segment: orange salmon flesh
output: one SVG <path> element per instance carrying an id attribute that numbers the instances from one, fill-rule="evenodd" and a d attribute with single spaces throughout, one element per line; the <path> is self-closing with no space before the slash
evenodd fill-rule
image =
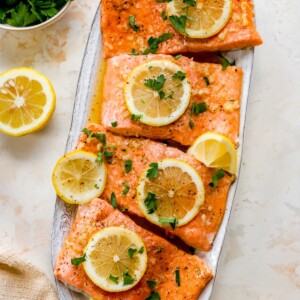
<path id="1" fill-rule="evenodd" d="M 93 132 L 106 134 L 107 145 L 114 146 L 113 155 L 111 164 L 106 163 L 108 176 L 104 191 L 100 197 L 110 203 L 111 192 L 115 193 L 119 207 L 127 209 L 129 213 L 139 217 L 143 217 L 138 205 L 136 187 L 140 177 L 144 170 L 148 168 L 150 163 L 160 161 L 166 158 L 175 158 L 183 161 L 189 164 L 198 172 L 202 179 L 205 189 L 205 200 L 199 212 L 193 220 L 186 224 L 173 230 L 169 227 L 166 228 L 167 233 L 173 235 L 177 236 L 187 244 L 195 248 L 207 251 L 210 249 L 223 217 L 226 205 L 227 197 L 232 180 L 231 176 L 225 175 L 218 183 L 218 188 L 211 188 L 209 185 L 216 170 L 210 169 L 189 155 L 176 148 L 169 147 L 161 143 L 141 138 L 128 138 L 108 132 L 101 126 L 92 124 L 87 128 Z M 97 154 L 102 149 L 102 145 L 97 138 L 88 138 L 84 133 L 78 146 L 79 149 Z M 132 170 L 126 174 L 124 165 L 126 160 L 132 160 Z M 130 187 L 129 191 L 126 195 L 122 195 L 125 181 Z"/>
<path id="2" fill-rule="evenodd" d="M 243 73 L 240 67 L 229 66 L 223 71 L 221 65 L 210 63 L 197 63 L 190 59 L 185 57 L 175 60 L 172 56 L 166 55 L 157 55 L 139 56 L 121 55 L 107 60 L 106 72 L 104 77 L 103 92 L 103 102 L 101 111 L 102 123 L 107 130 L 126 136 L 141 136 L 153 139 L 170 139 L 187 146 L 191 145 L 198 136 L 208 131 L 214 131 L 225 135 L 230 138 L 235 142 L 238 136 L 240 119 L 240 101 L 241 97 Z M 131 114 L 127 108 L 124 96 L 124 87 L 127 78 L 132 70 L 139 65 L 153 60 L 167 60 L 179 65 L 186 74 L 192 88 L 190 103 L 184 114 L 174 122 L 168 125 L 159 127 L 155 127 L 144 124 L 138 121 L 131 120 Z M 191 108 L 193 103 L 200 103 L 205 101 L 207 109 L 205 112 L 198 115 L 191 115 Z M 190 128 L 189 123 L 191 120 L 194 124 L 194 129 Z M 112 123 L 117 121 L 117 126 L 113 128 Z M 210 82 L 206 83 L 205 78 Z"/>
<path id="3" fill-rule="evenodd" d="M 55 275 L 59 280 L 70 286 L 80 290 L 97 300 L 144 300 L 150 295 L 151 289 L 146 282 L 151 280 L 156 282 L 155 291 L 159 293 L 161 299 L 196 300 L 205 286 L 213 276 L 211 270 L 203 260 L 196 256 L 187 254 L 160 237 L 138 226 L 130 219 L 101 199 L 95 199 L 90 203 L 85 205 L 79 206 L 76 217 L 68 237 L 67 237 L 56 262 Z M 77 266 L 71 265 L 71 259 L 82 256 L 83 250 L 91 236 L 102 229 L 110 226 L 124 227 L 136 233 L 143 241 L 145 245 L 148 257 L 147 270 L 139 283 L 129 291 L 111 293 L 103 290 L 97 286 L 89 279 L 84 270 L 82 265 Z M 180 271 L 180 286 L 176 285 L 175 276 L 176 269 Z"/>
<path id="4" fill-rule="evenodd" d="M 160 44 L 156 53 L 171 54 L 186 52 L 200 52 L 223 51 L 233 50 L 257 46 L 263 43 L 255 28 L 253 8 L 254 6 L 252 0 L 233 0 L 232 16 L 224 28 L 217 34 L 209 38 L 202 39 L 198 39 L 186 37 L 177 31 L 172 25 L 169 20 L 164 21 L 161 14 L 166 8 L 167 3 L 157 3 L 156 0 L 102 0 L 101 13 L 101 26 L 103 37 L 103 47 L 106 58 L 122 54 L 127 54 L 131 53 L 133 49 L 140 54 L 148 47 L 148 39 L 151 37 L 156 38 L 165 33 L 170 33 L 174 35 L 172 38 Z M 128 18 L 134 15 L 136 23 L 141 30 L 135 31 L 130 27 Z"/>

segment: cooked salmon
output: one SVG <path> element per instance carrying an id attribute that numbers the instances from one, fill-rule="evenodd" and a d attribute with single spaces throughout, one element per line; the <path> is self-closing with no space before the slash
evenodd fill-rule
<path id="1" fill-rule="evenodd" d="M 150 295 L 151 290 L 146 281 L 155 281 L 156 285 L 155 290 L 160 296 L 162 300 L 176 299 L 181 300 L 185 299 L 190 300 L 197 299 L 202 290 L 208 282 L 213 276 L 211 271 L 207 264 L 197 256 L 187 254 L 176 247 L 164 239 L 138 226 L 130 219 L 101 199 L 95 199 L 89 204 L 79 206 L 76 217 L 68 237 L 66 239 L 58 257 L 55 269 L 55 276 L 62 282 L 87 294 L 97 300 L 144 300 Z M 98 287 L 89 279 L 84 270 L 82 265 L 77 266 L 71 265 L 71 259 L 82 256 L 83 250 L 91 236 L 101 229 L 113 226 L 124 227 L 134 232 L 141 237 L 145 245 L 148 257 L 147 270 L 139 283 L 129 291 L 113 293 L 107 292 Z M 175 279 L 175 272 L 178 268 L 180 272 L 180 286 L 177 286 Z"/>
<path id="2" fill-rule="evenodd" d="M 160 161 L 166 158 L 176 158 L 184 161 L 194 167 L 200 175 L 204 184 L 205 190 L 205 201 L 196 217 L 189 223 L 174 230 L 170 228 L 166 230 L 172 234 L 177 236 L 187 244 L 193 247 L 207 251 L 211 248 L 213 241 L 222 220 L 224 214 L 228 192 L 233 179 L 227 175 L 219 181 L 217 188 L 211 188 L 209 185 L 216 170 L 208 168 L 192 157 L 176 148 L 169 147 L 161 143 L 141 138 L 128 138 L 108 132 L 101 126 L 92 124 L 87 127 L 93 133 L 101 133 L 106 134 L 106 147 L 111 146 L 105 151 L 112 152 L 112 156 L 109 156 L 109 163 L 106 164 L 107 168 L 108 176 L 105 189 L 100 198 L 110 202 L 111 192 L 115 193 L 119 207 L 128 210 L 128 212 L 139 217 L 143 217 L 138 205 L 136 187 L 143 171 L 148 168 L 150 163 Z M 83 134 L 77 148 L 97 154 L 100 150 L 103 151 L 103 144 L 96 138 L 91 138 Z M 125 160 L 132 160 L 132 170 L 128 173 L 125 172 Z M 130 187 L 129 191 L 126 195 L 122 195 L 125 181 Z"/>
<path id="3" fill-rule="evenodd" d="M 121 55 L 107 60 L 106 72 L 104 76 L 102 114 L 102 123 L 106 129 L 127 136 L 141 136 L 153 139 L 170 139 L 187 146 L 192 144 L 197 137 L 207 131 L 214 131 L 226 135 L 235 142 L 238 136 L 240 119 L 240 104 L 243 72 L 240 68 L 233 66 L 228 66 L 226 70 L 222 70 L 222 66 L 218 64 L 206 63 L 197 63 L 186 57 L 182 57 L 177 60 L 168 55 L 157 55 L 139 56 Z M 159 60 L 161 59 L 168 60 L 179 65 L 184 70 L 191 85 L 192 93 L 189 106 L 183 115 L 177 120 L 169 125 L 158 127 L 153 127 L 131 119 L 131 114 L 127 108 L 124 96 L 124 85 L 129 74 L 134 68 L 143 63 L 153 60 Z M 191 115 L 191 108 L 194 103 L 199 103 L 205 101 L 207 109 L 205 112 L 197 115 Z M 189 126 L 191 119 L 193 121 L 194 129 Z M 117 126 L 113 128 L 112 123 L 117 121 Z"/>
<path id="4" fill-rule="evenodd" d="M 174 29 L 169 20 L 164 21 L 160 14 L 166 10 L 166 2 L 160 3 L 154 0 L 102 0 L 101 17 L 101 27 L 103 35 L 103 48 L 106 57 L 110 57 L 125 53 L 128 54 L 134 51 L 141 54 L 145 49 L 149 47 L 148 40 L 151 37 L 156 38 L 165 33 L 170 33 L 175 36 L 160 44 L 156 53 L 171 54 L 186 52 L 199 52 L 222 51 L 240 49 L 260 45 L 262 41 L 255 28 L 254 20 L 253 5 L 252 0 L 233 0 L 233 12 L 230 20 L 224 28 L 217 34 L 209 38 L 203 39 L 195 39 L 186 37 Z M 130 27 L 128 18 L 133 15 L 140 30 L 135 31 Z"/>

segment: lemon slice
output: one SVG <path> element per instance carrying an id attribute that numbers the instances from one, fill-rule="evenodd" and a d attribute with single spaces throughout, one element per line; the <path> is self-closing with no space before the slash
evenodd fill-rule
<path id="1" fill-rule="evenodd" d="M 193 156 L 197 159 L 203 163 L 208 167 L 215 168 L 220 168 L 233 174 L 236 174 L 237 164 L 237 152 L 234 145 L 230 139 L 223 135 L 213 132 L 207 132 L 202 135 L 196 139 L 192 146 L 188 149 L 187 153 Z"/>
<path id="2" fill-rule="evenodd" d="M 201 178 L 196 170 L 188 164 L 180 160 L 174 159 L 166 159 L 160 162 L 150 164 L 149 168 L 145 170 L 141 176 L 137 189 L 139 206 L 144 216 L 151 222 L 162 227 L 171 225 L 172 228 L 181 226 L 191 221 L 197 215 L 204 200 L 205 191 Z"/>
<path id="3" fill-rule="evenodd" d="M 167 3 L 167 13 L 173 26 L 182 33 L 193 38 L 207 38 L 216 34 L 222 30 L 231 18 L 232 8 L 232 0 L 203 0 L 185 1 L 186 3 L 182 0 L 174 0 Z M 185 26 L 178 26 L 178 17 L 181 24 L 185 22 Z M 190 6 L 187 2 L 191 2 Z"/>
<path id="4" fill-rule="evenodd" d="M 86 260 L 83 264 L 84 269 L 89 278 L 98 286 L 103 289 L 110 292 L 119 292 L 131 289 L 133 287 L 138 283 L 146 271 L 147 265 L 147 255 L 146 248 L 141 238 L 135 233 L 127 229 L 119 227 L 108 227 L 98 232 L 92 236 L 85 248 Z"/>
<path id="5" fill-rule="evenodd" d="M 97 156 L 91 153 L 79 150 L 68 153 L 59 159 L 54 169 L 52 176 L 52 181 L 57 194 L 62 199 L 68 203 L 73 204 L 82 204 L 87 203 L 99 196 L 100 196 L 104 189 L 107 175 L 106 168 L 104 164 L 99 165 L 96 161 Z"/>
<path id="6" fill-rule="evenodd" d="M 188 106 L 190 98 L 191 88 L 185 73 L 178 65 L 166 60 L 155 60 L 141 65 L 137 67 L 132 71 L 127 80 L 125 85 L 124 94 L 128 109 L 134 116 L 140 116 L 140 122 L 153 126 L 161 126 L 169 124 L 178 119 L 185 111 Z"/>
<path id="7" fill-rule="evenodd" d="M 0 74 L 0 131 L 13 136 L 19 136 L 40 130 L 45 126 L 50 119 L 54 111 L 56 98 L 54 90 L 49 80 L 43 75 L 33 69 L 25 68 L 19 68 L 17 69 L 12 69 L 4 73 Z"/>

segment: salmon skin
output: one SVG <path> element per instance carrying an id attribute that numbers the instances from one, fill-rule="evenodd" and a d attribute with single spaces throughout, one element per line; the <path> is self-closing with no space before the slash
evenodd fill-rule
<path id="1" fill-rule="evenodd" d="M 254 22 L 253 3 L 251 0 L 233 0 L 233 9 L 231 19 L 223 29 L 217 34 L 209 38 L 203 39 L 195 39 L 186 37 L 174 29 L 169 20 L 164 21 L 161 15 L 162 12 L 166 10 L 166 3 L 157 3 L 156 0 L 102 0 L 101 13 L 101 27 L 103 35 L 103 46 L 105 57 L 111 57 L 120 54 L 128 54 L 132 52 L 141 54 L 149 47 L 148 40 L 151 37 L 156 38 L 165 33 L 170 33 L 175 36 L 160 44 L 156 53 L 171 54 L 186 52 L 200 52 L 223 51 L 241 49 L 247 47 L 253 47 L 262 44 L 262 40 L 256 30 Z M 135 31 L 131 28 L 128 20 L 130 16 L 134 16 L 136 24 L 139 26 L 139 30 Z"/>
<path id="2" fill-rule="evenodd" d="M 144 300 L 150 295 L 151 290 L 146 281 L 156 281 L 155 291 L 160 295 L 161 300 L 177 299 L 181 300 L 185 299 L 190 300 L 197 299 L 202 290 L 213 276 L 209 266 L 197 256 L 187 254 L 168 242 L 164 239 L 138 226 L 130 219 L 101 199 L 94 199 L 91 203 L 84 205 L 78 207 L 77 214 L 70 232 L 64 243 L 57 260 L 55 270 L 55 275 L 59 280 L 72 287 L 83 292 L 97 300 Z M 111 226 L 124 227 L 136 233 L 144 242 L 148 256 L 147 269 L 140 282 L 133 288 L 127 291 L 114 293 L 107 292 L 98 287 L 89 279 L 84 270 L 82 265 L 77 266 L 71 265 L 71 259 L 83 256 L 83 250 L 91 236 L 100 230 Z M 176 269 L 180 271 L 180 286 L 176 285 L 175 276 Z"/>
<path id="3" fill-rule="evenodd" d="M 219 180 L 217 188 L 211 188 L 209 185 L 216 170 L 210 169 L 189 155 L 175 148 L 169 147 L 161 143 L 141 138 L 128 138 L 111 133 L 107 131 L 100 125 L 90 124 L 88 127 L 91 133 L 99 133 L 106 134 L 106 145 L 111 146 L 108 151 L 114 154 L 110 157 L 111 163 L 106 163 L 107 171 L 108 175 L 106 185 L 100 197 L 110 203 L 111 194 L 114 192 L 116 196 L 119 208 L 127 209 L 129 213 L 139 217 L 143 217 L 138 205 L 136 187 L 143 171 L 148 168 L 150 163 L 157 162 L 167 158 L 175 158 L 183 161 L 194 167 L 201 177 L 205 188 L 205 200 L 198 214 L 194 219 L 184 226 L 178 227 L 173 230 L 169 227 L 166 228 L 167 234 L 177 236 L 189 246 L 206 251 L 210 250 L 215 236 L 222 220 L 224 213 L 229 189 L 233 179 L 228 175 Z M 82 133 L 81 139 L 78 145 L 78 149 L 94 153 L 96 154 L 103 149 L 102 143 L 96 138 L 91 138 Z M 128 173 L 125 172 L 125 161 L 132 160 L 132 170 Z M 126 195 L 122 195 L 124 188 L 123 183 L 126 182 L 130 188 Z"/>
<path id="4" fill-rule="evenodd" d="M 116 133 L 128 136 L 141 136 L 153 139 L 171 139 L 183 145 L 187 146 L 191 145 L 198 136 L 208 131 L 214 131 L 227 136 L 235 143 L 238 136 L 240 119 L 240 104 L 243 72 L 240 68 L 233 66 L 228 66 L 226 70 L 222 70 L 222 66 L 218 64 L 206 63 L 197 63 L 186 57 L 182 57 L 176 60 L 172 56 L 166 55 L 157 55 L 139 56 L 121 55 L 107 60 L 106 72 L 104 77 L 103 92 L 103 100 L 101 116 L 102 122 L 106 129 Z M 131 114 L 127 108 L 124 96 L 124 85 L 129 74 L 136 66 L 154 60 L 168 60 L 180 66 L 186 74 L 191 86 L 192 92 L 189 106 L 183 115 L 177 120 L 169 125 L 158 127 L 150 126 L 131 119 Z M 191 115 L 191 108 L 193 104 L 205 102 L 207 109 L 204 113 Z M 112 123 L 117 121 L 117 126 L 113 128 Z M 189 125 L 192 120 L 194 127 Z"/>

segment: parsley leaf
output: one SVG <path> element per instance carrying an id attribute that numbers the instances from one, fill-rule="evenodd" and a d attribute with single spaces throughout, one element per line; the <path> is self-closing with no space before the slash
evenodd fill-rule
<path id="1" fill-rule="evenodd" d="M 125 182 L 123 182 L 123 184 L 124 188 L 122 192 L 122 196 L 124 196 L 129 192 L 130 186 Z"/>
<path id="2" fill-rule="evenodd" d="M 147 213 L 150 214 L 154 213 L 157 209 L 157 199 L 155 194 L 150 192 L 149 191 L 147 197 L 144 201 L 144 203 L 147 209 Z"/>
<path id="3" fill-rule="evenodd" d="M 117 208 L 117 200 L 114 192 L 111 193 L 110 201 L 113 208 Z"/>
<path id="4" fill-rule="evenodd" d="M 158 292 L 151 291 L 150 295 L 144 300 L 160 300 L 161 299 L 159 294 L 158 293 Z"/>
<path id="5" fill-rule="evenodd" d="M 199 115 L 201 113 L 205 112 L 207 110 L 206 106 L 206 102 L 202 102 L 197 104 L 198 103 L 194 102 L 193 101 L 190 113 L 190 115 Z"/>
<path id="6" fill-rule="evenodd" d="M 158 91 L 163 88 L 164 84 L 166 81 L 166 77 L 162 74 L 161 74 L 155 79 L 145 79 L 144 85 L 156 91 Z"/>
<path id="7" fill-rule="evenodd" d="M 178 225 L 178 220 L 175 218 L 160 218 L 159 221 L 161 223 L 168 223 L 172 228 L 174 230 L 176 226 L 177 223 Z"/>
<path id="8" fill-rule="evenodd" d="M 133 48 L 132 47 L 131 54 L 132 55 L 136 56 L 140 54 Z"/>
<path id="9" fill-rule="evenodd" d="M 125 172 L 128 174 L 132 169 L 132 160 L 126 160 L 125 163 Z"/>
<path id="10" fill-rule="evenodd" d="M 210 82 L 208 77 L 203 77 L 203 79 L 205 82 L 208 87 L 210 84 Z"/>
<path id="11" fill-rule="evenodd" d="M 161 253 L 163 249 L 160 245 L 157 249 L 157 253 Z"/>
<path id="12" fill-rule="evenodd" d="M 71 259 L 71 264 L 75 266 L 77 266 L 86 261 L 86 253 L 84 253 L 84 255 L 82 257 L 74 258 Z"/>
<path id="13" fill-rule="evenodd" d="M 156 282 L 151 280 L 148 280 L 147 282 L 148 286 L 152 289 L 155 288 L 156 284 Z"/>
<path id="14" fill-rule="evenodd" d="M 144 246 L 143 246 L 139 249 L 138 253 L 140 253 L 140 254 L 144 253 Z"/>
<path id="15" fill-rule="evenodd" d="M 177 60 L 179 59 L 184 55 L 180 54 L 173 57 Z"/>
<path id="16" fill-rule="evenodd" d="M 153 179 L 157 177 L 158 175 L 159 170 L 158 167 L 158 163 L 152 163 L 149 165 L 150 167 L 147 171 L 146 177 L 149 178 L 153 178 Z"/>
<path id="17" fill-rule="evenodd" d="M 194 128 L 195 125 L 193 120 L 190 120 L 189 122 L 189 126 L 191 129 L 195 129 Z"/>
<path id="18" fill-rule="evenodd" d="M 218 186 L 218 180 L 222 179 L 225 175 L 225 173 L 223 169 L 218 170 L 214 175 L 213 174 L 212 180 L 209 184 L 209 186 L 211 186 L 213 188 L 217 188 Z"/>
<path id="19" fill-rule="evenodd" d="M 95 160 L 100 166 L 103 162 L 103 152 L 98 152 L 97 156 Z"/>
<path id="20" fill-rule="evenodd" d="M 175 279 L 177 286 L 181 287 L 180 286 L 180 275 L 179 270 L 178 268 L 175 272 Z"/>
<path id="21" fill-rule="evenodd" d="M 173 37 L 174 35 L 170 33 L 164 33 L 157 38 L 153 38 L 152 36 L 148 39 L 148 43 L 150 50 L 150 51 L 153 55 L 158 49 L 159 44 Z M 147 55 L 149 53 L 148 51 Z"/>
<path id="22" fill-rule="evenodd" d="M 169 18 L 170 21 L 175 28 L 176 29 L 182 33 L 182 34 L 187 35 L 185 28 L 187 19 L 187 16 L 185 15 L 178 16 L 174 15 L 171 15 Z"/>
<path id="23" fill-rule="evenodd" d="M 106 134 L 98 133 L 92 133 L 91 136 L 92 138 L 96 138 L 104 145 L 106 145 Z"/>
<path id="24" fill-rule="evenodd" d="M 118 284 L 118 277 L 116 277 L 110 274 L 109 279 L 115 283 L 116 284 Z"/>
<path id="25" fill-rule="evenodd" d="M 173 80 L 178 79 L 182 81 L 186 78 L 186 73 L 185 73 L 181 71 L 177 71 L 172 77 Z"/>
<path id="26" fill-rule="evenodd" d="M 194 0 L 183 0 L 183 4 L 184 3 L 190 6 L 195 7 L 196 3 L 196 1 Z"/>
<path id="27" fill-rule="evenodd" d="M 168 20 L 167 19 L 167 16 L 165 10 L 161 12 L 161 16 L 164 21 Z"/>
<path id="28" fill-rule="evenodd" d="M 130 275 L 128 270 L 126 270 L 123 274 L 123 285 L 129 285 L 133 283 L 134 281 L 134 277 L 133 279 L 131 275 Z"/>
<path id="29" fill-rule="evenodd" d="M 129 248 L 128 251 L 128 256 L 132 259 L 134 255 L 135 252 L 137 252 L 137 249 L 131 248 Z"/>
<path id="30" fill-rule="evenodd" d="M 111 122 L 112 127 L 117 127 L 118 123 L 116 120 L 115 122 Z"/>
<path id="31" fill-rule="evenodd" d="M 88 138 L 91 136 L 92 132 L 86 128 L 83 128 L 82 131 Z"/>
<path id="32" fill-rule="evenodd" d="M 131 17 L 130 15 L 128 19 L 130 27 L 135 31 L 136 31 L 136 32 L 140 30 L 139 26 L 137 25 L 136 24 L 135 16 L 132 15 Z"/>
<path id="33" fill-rule="evenodd" d="M 228 66 L 233 66 L 235 65 L 235 61 L 231 62 L 225 57 L 220 53 L 219 53 L 217 54 L 216 54 L 219 58 L 222 65 L 222 70 L 226 70 Z"/>
<path id="34" fill-rule="evenodd" d="M 136 121 L 141 119 L 143 115 L 139 115 L 133 114 L 132 113 L 131 120 Z"/>

